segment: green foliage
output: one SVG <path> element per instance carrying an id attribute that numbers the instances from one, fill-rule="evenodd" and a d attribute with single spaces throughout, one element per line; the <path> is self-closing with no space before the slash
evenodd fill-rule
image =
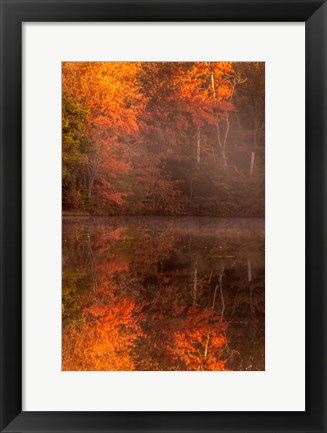
<path id="1" fill-rule="evenodd" d="M 63 309 L 62 313 L 63 321 L 63 326 L 74 327 L 85 320 L 82 316 L 82 302 L 83 295 L 91 289 L 92 282 L 85 274 L 85 269 L 81 268 L 77 268 L 73 270 L 64 270 L 62 278 L 62 301 Z"/>
<path id="2" fill-rule="evenodd" d="M 66 209 L 72 208 L 77 209 L 84 205 L 85 197 L 83 190 L 83 180 L 86 176 L 87 164 L 87 154 L 92 150 L 92 145 L 89 139 L 84 134 L 84 130 L 88 111 L 82 106 L 71 101 L 64 97 L 62 103 L 62 177 L 63 199 L 63 208 Z"/>

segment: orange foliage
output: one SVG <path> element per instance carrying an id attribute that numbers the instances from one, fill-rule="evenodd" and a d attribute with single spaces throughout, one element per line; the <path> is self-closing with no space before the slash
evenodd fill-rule
<path id="1" fill-rule="evenodd" d="M 117 299 L 113 298 L 110 303 L 104 304 L 94 304 L 84 309 L 83 315 L 87 321 L 77 328 L 69 328 L 63 332 L 63 343 L 62 348 L 63 370 L 102 371 L 111 371 L 134 370 L 133 348 L 137 339 L 143 334 L 139 323 L 138 316 L 141 306 L 136 306 L 134 299 Z"/>
<path id="2" fill-rule="evenodd" d="M 234 91 L 232 79 L 234 72 L 232 62 L 195 62 L 189 69 L 182 65 L 175 70 L 174 81 L 174 86 L 178 93 L 183 109 L 190 114 L 194 125 L 199 126 L 203 124 L 215 124 L 223 112 L 228 111 L 233 111 L 234 107 L 230 100 Z"/>
<path id="3" fill-rule="evenodd" d="M 130 133 L 138 131 L 142 123 L 137 120 L 142 113 L 145 101 L 143 96 L 140 91 L 140 85 L 136 79 L 137 75 L 140 71 L 142 63 L 136 62 L 65 62 L 62 69 L 63 85 L 63 94 L 67 97 L 82 105 L 90 110 L 89 115 L 92 124 L 90 128 L 96 127 L 95 133 L 98 134 L 100 128 L 102 134 L 107 131 L 106 137 L 108 140 L 113 131 L 109 129 L 112 128 L 117 132 L 124 132 Z"/>
<path id="4" fill-rule="evenodd" d="M 92 143 L 92 151 L 88 152 L 87 161 L 89 184 L 89 197 L 95 191 L 104 204 L 112 202 L 118 204 L 122 203 L 124 194 L 114 186 L 114 181 L 122 174 L 128 171 L 131 167 L 124 147 L 120 139 L 129 134 L 137 135 L 144 125 L 144 119 L 143 112 L 145 108 L 146 100 L 141 91 L 141 87 L 137 77 L 141 69 L 141 63 L 135 62 L 64 62 L 62 69 L 62 81 L 63 97 L 83 106 L 88 110 L 87 120 L 83 135 Z M 97 188 L 93 187 L 97 182 Z"/>
<path id="5" fill-rule="evenodd" d="M 171 356 L 177 360 L 181 360 L 185 365 L 187 370 L 205 370 L 218 371 L 225 370 L 225 361 L 220 360 L 220 356 L 222 351 L 226 345 L 226 339 L 222 332 L 227 329 L 227 324 L 223 319 L 210 309 L 200 309 L 194 306 L 189 309 L 180 329 L 174 335 L 174 341 L 171 349 L 172 351 Z"/>

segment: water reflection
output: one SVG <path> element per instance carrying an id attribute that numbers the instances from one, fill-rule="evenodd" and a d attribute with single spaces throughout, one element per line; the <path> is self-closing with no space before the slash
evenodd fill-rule
<path id="1" fill-rule="evenodd" d="M 264 225 L 261 219 L 240 219 L 145 217 L 80 218 L 63 218 L 63 370 L 167 370 L 171 371 L 190 370 L 264 370 Z"/>

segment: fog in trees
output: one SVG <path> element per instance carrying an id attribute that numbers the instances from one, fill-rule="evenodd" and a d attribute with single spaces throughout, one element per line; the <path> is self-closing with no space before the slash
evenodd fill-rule
<path id="1" fill-rule="evenodd" d="M 62 364 L 63 370 L 104 371 L 190 371 L 265 370 L 265 298 L 264 225 L 265 203 L 265 64 L 261 62 L 208 62 L 63 62 L 62 69 Z"/>

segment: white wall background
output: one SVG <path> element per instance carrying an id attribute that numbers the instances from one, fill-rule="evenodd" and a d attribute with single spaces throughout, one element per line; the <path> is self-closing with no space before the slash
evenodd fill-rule
<path id="1" fill-rule="evenodd" d="M 304 91 L 304 45 L 305 29 L 303 23 L 237 23 L 107 23 L 99 24 L 25 23 L 23 27 L 23 154 L 24 158 L 23 189 L 24 196 L 23 235 L 23 410 L 35 411 L 52 410 L 93 410 L 232 411 L 301 411 L 305 409 L 304 366 L 304 221 L 305 192 Z M 61 61 L 266 61 L 266 372 L 61 372 Z"/>

